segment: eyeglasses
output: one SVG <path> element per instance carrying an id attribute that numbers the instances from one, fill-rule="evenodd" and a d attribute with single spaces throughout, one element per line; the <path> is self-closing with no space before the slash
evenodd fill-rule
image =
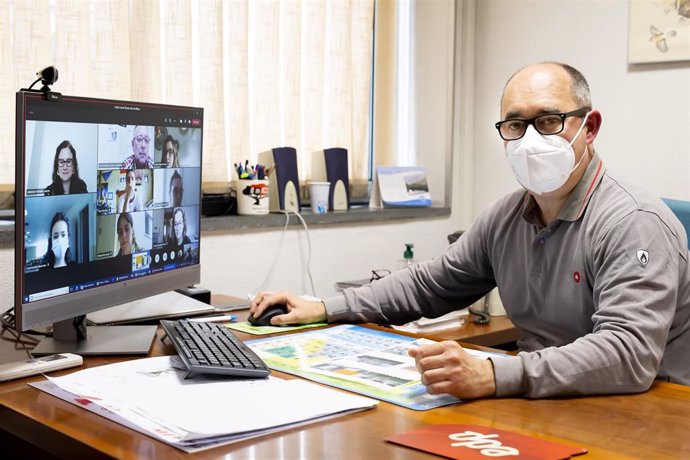
<path id="1" fill-rule="evenodd" d="M 138 143 L 146 143 L 146 144 L 150 143 L 151 140 L 150 137 L 146 136 L 138 136 L 134 138 Z"/>
<path id="2" fill-rule="evenodd" d="M 564 127 L 565 119 L 571 117 L 583 117 L 589 112 L 589 108 L 584 107 L 576 110 L 564 113 L 549 113 L 540 115 L 530 119 L 523 119 L 515 118 L 497 122 L 495 126 L 503 140 L 510 141 L 519 139 L 525 135 L 527 127 L 533 125 L 537 132 L 543 135 L 553 135 L 558 134 L 563 131 Z"/>
<path id="3" fill-rule="evenodd" d="M 73 159 L 68 159 L 62 160 L 64 159 L 58 159 L 58 166 L 61 167 L 67 166 L 70 167 L 73 165 Z"/>
<path id="4" fill-rule="evenodd" d="M 387 269 L 375 269 L 371 272 L 372 274 L 370 280 L 370 282 L 381 279 L 386 276 L 391 274 L 391 271 Z"/>

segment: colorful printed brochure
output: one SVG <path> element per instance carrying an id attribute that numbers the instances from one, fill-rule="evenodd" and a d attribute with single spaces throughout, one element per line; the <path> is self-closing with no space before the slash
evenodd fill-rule
<path id="1" fill-rule="evenodd" d="M 340 325 L 324 329 L 253 340 L 246 342 L 264 361 L 270 368 L 417 410 L 425 410 L 459 402 L 458 398 L 448 395 L 429 395 L 422 383 L 413 358 L 408 355 L 408 349 L 433 342 L 427 339 L 421 339 L 355 325 Z M 488 353 L 466 350 L 481 357 L 488 357 Z"/>

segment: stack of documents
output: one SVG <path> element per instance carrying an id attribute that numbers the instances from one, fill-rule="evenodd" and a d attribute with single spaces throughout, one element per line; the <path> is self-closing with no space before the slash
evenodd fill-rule
<path id="1" fill-rule="evenodd" d="M 41 390 L 185 451 L 194 452 L 341 415 L 374 407 L 377 401 L 364 397 L 334 390 L 301 380 L 285 380 L 273 377 L 254 380 L 233 380 L 225 378 L 198 376 L 185 380 L 183 366 L 178 357 L 166 356 L 130 361 L 87 369 L 64 376 L 30 384 Z"/>

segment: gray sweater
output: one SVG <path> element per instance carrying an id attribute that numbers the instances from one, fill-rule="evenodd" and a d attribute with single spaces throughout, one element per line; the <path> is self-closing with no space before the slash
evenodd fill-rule
<path id="1" fill-rule="evenodd" d="M 519 395 L 535 398 L 559 395 L 623 393 L 646 391 L 656 377 L 690 385 L 690 278 L 687 237 L 681 224 L 663 202 L 642 189 L 610 176 L 596 154 L 557 220 L 545 228 L 538 221 L 535 199 L 524 191 L 515 192 L 493 203 L 441 257 L 398 272 L 361 288 L 347 290 L 342 294 L 325 301 L 329 322 L 354 321 L 400 324 L 422 317 L 437 317 L 456 309 L 467 307 L 497 285 L 509 318 L 521 332 L 518 356 L 493 360 L 498 396 Z"/>

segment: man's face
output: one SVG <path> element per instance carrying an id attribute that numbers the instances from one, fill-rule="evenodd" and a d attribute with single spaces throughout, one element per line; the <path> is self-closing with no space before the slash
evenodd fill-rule
<path id="1" fill-rule="evenodd" d="M 505 89 L 501 109 L 501 120 L 514 118 L 529 119 L 542 114 L 568 112 L 580 108 L 572 96 L 570 76 L 559 66 L 551 64 L 543 64 L 529 67 L 516 74 Z M 557 135 L 569 142 L 573 140 L 583 122 L 583 117 L 570 117 L 565 120 L 564 130 Z M 575 165 L 586 154 L 587 136 L 586 126 L 572 145 L 575 155 Z M 579 169 L 580 173 L 573 172 L 564 186 L 554 192 L 569 192 L 575 186 L 586 166 L 586 161 Z M 531 125 L 527 129 L 535 129 Z M 504 147 L 509 142 L 504 141 Z"/>
<path id="2" fill-rule="evenodd" d="M 176 178 L 171 181 L 170 194 L 170 202 L 172 207 L 177 207 L 181 206 L 182 202 L 183 194 L 183 188 L 182 179 Z"/>
<path id="3" fill-rule="evenodd" d="M 165 143 L 164 150 L 165 159 L 167 167 L 173 167 L 174 165 L 175 151 L 174 147 L 173 142 L 169 141 Z"/>
<path id="4" fill-rule="evenodd" d="M 148 160 L 149 156 L 148 152 L 149 146 L 151 139 L 146 129 L 138 126 L 135 130 L 132 141 L 132 147 L 136 160 L 140 165 L 144 166 Z"/>

